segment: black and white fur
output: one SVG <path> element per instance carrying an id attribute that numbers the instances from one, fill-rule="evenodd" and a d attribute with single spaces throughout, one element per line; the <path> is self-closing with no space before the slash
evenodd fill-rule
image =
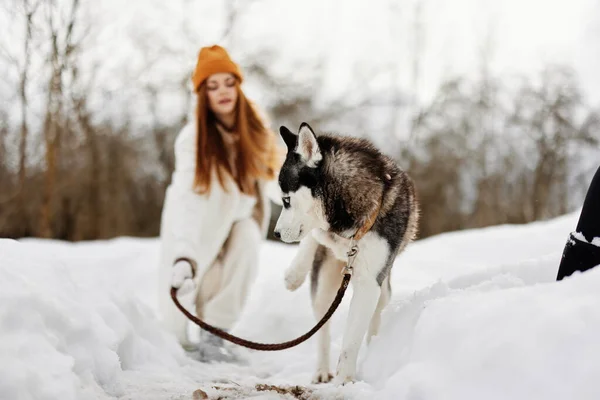
<path id="1" fill-rule="evenodd" d="M 359 251 L 354 263 L 354 273 L 352 278 L 353 292 L 334 383 L 341 384 L 355 380 L 358 351 L 368 330 L 367 341 L 378 332 L 382 310 L 391 298 L 390 271 L 396 257 L 416 235 L 419 211 L 413 183 L 407 174 L 391 159 L 380 152 L 368 140 L 330 134 L 316 134 L 308 124 L 302 123 L 297 135 L 282 126 L 280 133 L 289 150 L 279 176 L 279 183 L 284 207 L 275 227 L 275 235 L 285 242 L 301 242 L 297 253 L 285 276 L 286 285 L 289 290 L 297 290 L 311 270 L 311 292 L 315 318 L 320 319 L 329 307 L 340 285 L 342 277 L 341 271 L 346 263 L 351 238 L 380 205 L 379 213 L 372 228 L 359 242 Z M 319 332 L 319 353 L 315 382 L 327 382 L 332 378 L 329 367 L 330 338 L 328 323 Z"/>

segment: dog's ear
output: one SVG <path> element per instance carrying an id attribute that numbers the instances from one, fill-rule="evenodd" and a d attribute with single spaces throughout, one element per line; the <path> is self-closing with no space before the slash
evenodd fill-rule
<path id="1" fill-rule="evenodd" d="M 318 144 L 316 136 L 314 132 L 310 126 L 304 121 L 300 126 L 299 130 L 298 139 L 298 152 L 309 167 L 315 167 L 318 162 L 322 159 L 322 156 Z"/>
<path id="2" fill-rule="evenodd" d="M 294 151 L 297 145 L 298 141 L 298 136 L 290 131 L 287 127 L 281 125 L 280 130 L 280 134 L 286 145 L 288 149 L 288 151 Z"/>

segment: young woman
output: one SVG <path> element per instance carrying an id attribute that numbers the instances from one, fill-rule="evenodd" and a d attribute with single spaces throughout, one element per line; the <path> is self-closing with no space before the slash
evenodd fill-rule
<path id="1" fill-rule="evenodd" d="M 175 167 L 171 183 L 166 192 L 161 223 L 160 307 L 166 328 L 175 334 L 181 344 L 188 349 L 197 347 L 188 338 L 187 319 L 173 304 L 169 294 L 171 286 L 177 287 L 179 300 L 191 307 L 195 303 L 197 315 L 208 323 L 229 331 L 239 317 L 257 271 L 260 245 L 266 234 L 270 217 L 270 205 L 266 191 L 271 190 L 270 198 L 280 203 L 277 183 L 275 178 L 283 161 L 284 154 L 277 144 L 275 134 L 270 131 L 252 103 L 246 98 L 240 87 L 243 77 L 238 65 L 231 60 L 226 50 L 217 45 L 200 49 L 196 67 L 192 77 L 197 102 L 195 119 L 182 129 L 175 141 Z M 221 340 L 203 331 L 199 347 L 202 358 L 214 358 L 221 350 Z"/>

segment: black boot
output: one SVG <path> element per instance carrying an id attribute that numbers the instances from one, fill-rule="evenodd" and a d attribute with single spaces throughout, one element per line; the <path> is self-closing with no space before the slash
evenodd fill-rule
<path id="1" fill-rule="evenodd" d="M 559 281 L 577 271 L 583 272 L 600 264 L 600 247 L 579 239 L 571 233 L 564 249 L 557 277 Z"/>
<path id="2" fill-rule="evenodd" d="M 561 280 L 577 271 L 583 272 L 600 264 L 600 247 L 590 243 L 597 237 L 600 237 L 600 168 L 598 168 L 587 192 L 576 230 L 578 235 L 571 234 L 565 246 L 558 272 L 557 280 Z"/>

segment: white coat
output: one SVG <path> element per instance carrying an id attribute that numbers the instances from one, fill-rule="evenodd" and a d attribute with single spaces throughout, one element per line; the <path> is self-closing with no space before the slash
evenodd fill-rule
<path id="1" fill-rule="evenodd" d="M 258 249 L 261 240 L 265 238 L 269 224 L 271 208 L 269 198 L 281 205 L 280 191 L 276 179 L 268 181 L 259 180 L 257 196 L 250 196 L 241 192 L 231 177 L 226 177 L 224 181 L 228 191 L 223 189 L 216 178 L 216 171 L 209 193 L 199 194 L 193 191 L 196 159 L 196 132 L 195 121 L 186 125 L 177 136 L 175 143 L 175 166 L 171 182 L 166 191 L 161 220 L 160 242 L 161 246 L 160 264 L 159 303 L 166 327 L 177 335 L 180 342 L 186 343 L 186 333 L 182 332 L 183 316 L 173 305 L 169 295 L 172 268 L 175 261 L 183 257 L 193 260 L 195 265 L 196 278 L 201 277 L 212 266 L 228 238 L 236 222 L 254 218 L 260 228 L 261 234 L 245 236 L 243 246 Z"/>

